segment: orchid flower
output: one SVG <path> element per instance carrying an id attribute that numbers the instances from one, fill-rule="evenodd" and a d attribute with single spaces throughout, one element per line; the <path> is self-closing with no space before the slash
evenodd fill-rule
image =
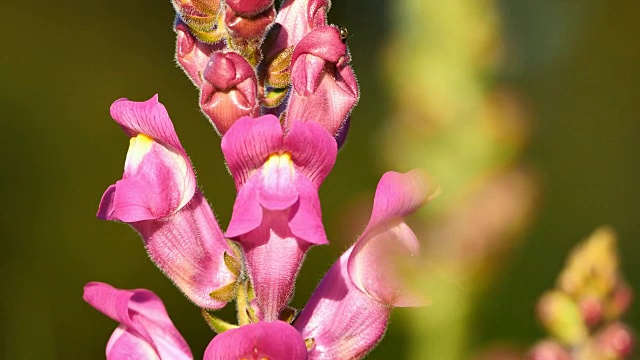
<path id="1" fill-rule="evenodd" d="M 109 187 L 104 194 L 97 214 L 99 218 L 124 222 L 129 224 L 140 233 L 150 257 L 163 272 L 168 276 L 185 295 L 200 307 L 215 309 L 221 308 L 230 300 L 235 288 L 235 281 L 239 271 L 235 253 L 224 237 L 212 211 L 202 193 L 197 189 L 194 171 L 184 149 L 180 143 L 164 106 L 155 97 L 145 102 L 135 102 L 124 99 L 117 100 L 111 107 L 111 115 L 130 138 L 130 145 L 125 164 L 125 170 L 122 179 Z"/>

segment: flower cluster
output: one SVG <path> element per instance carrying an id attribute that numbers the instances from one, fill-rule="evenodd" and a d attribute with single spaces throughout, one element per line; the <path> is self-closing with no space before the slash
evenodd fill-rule
<path id="1" fill-rule="evenodd" d="M 327 23 L 328 0 L 284 0 L 277 13 L 272 0 L 172 0 L 177 14 L 174 26 L 177 36 L 175 58 L 199 91 L 199 105 L 221 137 L 221 148 L 238 192 L 229 225 L 223 233 L 210 206 L 198 188 L 193 167 L 165 109 L 156 96 L 142 103 L 120 98 L 111 107 L 111 115 L 130 139 L 123 177 L 105 191 L 97 214 L 99 218 L 127 223 L 139 233 L 151 260 L 201 310 L 207 323 L 218 333 L 205 350 L 204 359 L 349 359 L 363 357 L 383 336 L 393 307 L 418 306 L 424 301 L 409 290 L 403 264 L 415 264 L 421 246 L 403 219 L 435 194 L 420 172 L 386 173 L 378 183 L 369 224 L 352 246 L 331 267 L 303 309 L 299 312 L 288 306 L 294 292 L 295 280 L 309 248 L 328 243 L 322 220 L 318 189 L 335 164 L 338 149 L 344 142 L 352 110 L 360 95 L 342 30 Z M 171 321 L 160 299 L 148 289 L 120 290 L 103 283 L 86 284 L 84 300 L 120 324 L 108 341 L 106 353 L 108 359 L 192 359 L 190 349 Z M 235 300 L 238 312 L 238 325 L 226 323 L 209 313 Z"/>
<path id="2" fill-rule="evenodd" d="M 632 291 L 623 278 L 619 268 L 619 261 L 616 249 L 616 237 L 611 229 L 605 227 L 597 230 L 585 241 L 574 249 L 567 261 L 557 281 L 557 289 L 546 292 L 540 299 L 538 305 L 538 317 L 551 336 L 547 339 L 537 343 L 528 354 L 527 359 L 536 360 L 555 359 L 559 360 L 582 359 L 589 360 L 593 359 L 622 360 L 631 358 L 634 345 L 632 331 L 622 322 L 621 317 L 627 312 L 632 299 Z"/>

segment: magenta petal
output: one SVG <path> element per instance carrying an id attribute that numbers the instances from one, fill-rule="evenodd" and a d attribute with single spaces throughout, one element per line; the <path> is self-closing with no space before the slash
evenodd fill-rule
<path id="1" fill-rule="evenodd" d="M 226 360 L 249 359 L 275 359 L 300 360 L 307 359 L 307 351 L 304 341 L 295 328 L 283 321 L 276 321 L 272 322 L 261 322 L 245 325 L 238 328 L 226 331 L 218 335 L 209 343 L 204 355 L 204 360 Z"/>
<path id="2" fill-rule="evenodd" d="M 114 332 L 107 346 L 107 359 L 192 359 L 192 355 L 187 344 L 171 321 L 160 298 L 152 292 L 144 289 L 128 290 L 120 290 L 103 283 L 94 282 L 85 285 L 83 299 L 92 306 L 121 324 Z"/>
<path id="3" fill-rule="evenodd" d="M 256 229 L 239 237 L 238 241 L 241 245 L 245 253 L 247 269 L 253 285 L 258 305 L 263 315 L 262 320 L 269 321 L 276 320 L 281 311 L 289 302 L 293 294 L 296 277 L 309 246 L 308 244 L 295 238 L 288 225 L 288 211 L 269 211 L 265 210 L 261 225 Z"/>
<path id="4" fill-rule="evenodd" d="M 156 220 L 143 221 L 130 224 L 138 231 L 142 237 L 150 257 L 156 264 L 175 284 L 189 299 L 201 308 L 217 309 L 222 307 L 227 303 L 208 296 L 209 294 L 225 286 L 235 282 L 237 276 L 224 264 L 224 254 L 235 255 L 225 239 L 212 211 L 202 194 L 198 191 L 191 202 L 177 213 L 169 217 Z"/>
<path id="5" fill-rule="evenodd" d="M 419 242 L 413 232 L 404 221 L 402 217 L 413 211 L 427 199 L 427 185 L 422 174 L 415 170 L 404 174 L 389 172 L 384 175 L 380 181 L 377 189 L 371 218 L 367 227 L 354 246 L 353 251 L 348 262 L 348 272 L 352 282 L 362 291 L 377 300 L 386 304 L 396 306 L 415 306 L 422 305 L 424 301 L 411 292 L 406 281 L 408 275 L 402 272 L 407 272 L 412 262 L 416 263 L 420 248 Z"/>
<path id="6" fill-rule="evenodd" d="M 178 152 L 183 153 L 186 157 L 186 152 L 180 143 L 171 121 L 165 107 L 158 100 L 158 95 L 154 95 L 151 99 L 143 102 L 137 102 L 126 99 L 119 99 L 112 104 L 110 111 L 112 117 L 123 129 L 129 137 L 133 137 L 139 134 L 144 134 L 160 142 Z"/>
<path id="7" fill-rule="evenodd" d="M 352 284 L 347 273 L 346 264 L 352 249 L 348 249 L 341 257 L 329 270 L 294 323 L 294 327 L 300 331 L 304 339 L 314 339 L 313 346 L 309 352 L 308 359 L 355 359 L 360 358 L 370 351 L 382 337 L 387 327 L 391 308 L 373 299 Z"/>
<path id="8" fill-rule="evenodd" d="M 316 187 L 304 176 L 298 176 L 296 180 L 296 186 L 299 197 L 298 203 L 291 208 L 289 224 L 291 231 L 297 238 L 305 241 L 311 245 L 323 245 L 328 243 L 323 223 L 320 203 Z"/>
<path id="9" fill-rule="evenodd" d="M 331 170 L 335 163 L 337 154 L 337 145 L 335 139 L 320 125 L 313 123 L 306 123 L 294 121 L 291 126 L 289 133 L 285 136 L 284 143 L 285 149 L 291 153 L 293 162 L 317 188 L 319 187 Z"/>
<path id="10" fill-rule="evenodd" d="M 257 228 L 262 221 L 262 208 L 257 199 L 258 191 L 262 178 L 256 175 L 249 179 L 240 190 L 234 204 L 231 219 L 228 227 L 225 236 L 229 238 L 234 238 L 247 233 Z"/>
<path id="11" fill-rule="evenodd" d="M 295 45 L 308 33 L 313 29 L 319 26 L 326 25 L 326 13 L 330 5 L 328 0 L 284 0 L 281 7 L 278 12 L 275 22 L 281 26 L 273 45 L 268 47 L 266 57 L 267 59 L 271 59 L 284 50 Z"/>
<path id="12" fill-rule="evenodd" d="M 258 190 L 258 200 L 265 209 L 272 210 L 284 210 L 290 208 L 298 199 L 298 193 L 296 188 L 295 179 L 304 176 L 297 173 L 294 168 L 289 156 L 276 156 L 270 158 L 260 171 L 252 177 L 260 179 Z"/>
<path id="13" fill-rule="evenodd" d="M 247 117 L 241 118 L 235 122 L 223 137 L 221 144 L 222 150 L 228 165 L 229 170 L 235 180 L 238 191 L 242 186 L 256 170 L 262 166 L 270 155 L 282 149 L 282 129 L 278 118 L 272 115 L 266 115 L 256 119 Z"/>
<path id="14" fill-rule="evenodd" d="M 114 220 L 126 222 L 131 222 L 161 218 L 169 215 L 184 205 L 193 195 L 191 184 L 195 185 L 195 179 L 184 178 L 184 172 L 178 170 L 186 165 L 181 157 L 176 156 L 160 144 L 153 143 L 150 150 L 145 154 L 143 159 L 134 168 L 128 158 L 125 167 L 125 173 L 122 180 L 118 181 L 106 191 L 100 204 L 97 216 L 107 220 Z"/>
<path id="15" fill-rule="evenodd" d="M 380 223 L 396 217 L 403 217 L 413 212 L 418 208 L 433 195 L 434 191 L 427 182 L 424 174 L 418 170 L 413 170 L 406 173 L 388 172 L 384 174 L 379 182 L 376 190 L 372 212 L 367 228 L 368 229 L 378 225 Z"/>

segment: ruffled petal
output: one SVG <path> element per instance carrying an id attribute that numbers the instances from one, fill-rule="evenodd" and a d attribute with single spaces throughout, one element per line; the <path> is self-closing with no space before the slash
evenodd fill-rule
<path id="1" fill-rule="evenodd" d="M 351 282 L 347 270 L 347 262 L 352 250 L 348 249 L 341 257 L 329 270 L 294 323 L 294 327 L 300 331 L 304 339 L 313 339 L 313 345 L 309 351 L 308 359 L 357 359 L 362 357 L 372 349 L 382 337 L 388 325 L 391 307 L 377 301 L 362 292 Z"/>
<path id="2" fill-rule="evenodd" d="M 160 298 L 152 292 L 144 289 L 128 290 L 121 290 L 104 283 L 93 282 L 85 285 L 83 298 L 90 305 L 121 324 L 112 336 L 107 347 L 107 359 L 114 359 L 192 359 L 192 354 L 187 344 L 171 321 Z"/>
<path id="3" fill-rule="evenodd" d="M 156 264 L 175 284 L 189 299 L 201 308 L 217 309 L 223 307 L 227 301 L 212 298 L 209 294 L 235 282 L 237 275 L 224 262 L 225 252 L 228 256 L 235 257 L 234 253 L 225 239 L 212 211 L 202 194 L 198 191 L 191 202 L 177 213 L 169 217 L 157 220 L 142 221 L 131 224 L 142 236 L 149 256 Z"/>
<path id="4" fill-rule="evenodd" d="M 298 331 L 286 322 L 279 321 L 261 322 L 245 325 L 238 328 L 226 331 L 218 335 L 209 343 L 204 355 L 204 360 L 223 360 L 252 359 L 277 359 L 300 360 L 307 359 L 307 350 L 304 342 Z"/>
<path id="5" fill-rule="evenodd" d="M 182 154 L 186 156 L 186 152 L 180 143 L 171 121 L 165 107 L 158 100 L 158 95 L 154 95 L 151 99 L 143 102 L 136 102 L 123 98 L 115 101 L 110 108 L 110 113 L 112 117 L 122 128 L 129 137 L 134 137 L 140 134 L 146 135 Z"/>
<path id="6" fill-rule="evenodd" d="M 415 235 L 405 222 L 402 217 L 413 211 L 428 199 L 428 193 L 429 187 L 425 181 L 424 175 L 415 170 L 404 174 L 389 172 L 382 177 L 377 188 L 371 217 L 367 227 L 354 246 L 353 251 L 348 261 L 348 271 L 351 281 L 362 291 L 378 301 L 388 305 L 399 306 L 416 306 L 423 305 L 426 301 L 410 291 L 410 285 L 407 281 L 409 272 L 418 264 L 417 256 L 420 251 L 420 245 Z"/>
<path id="7" fill-rule="evenodd" d="M 388 172 L 383 175 L 377 187 L 371 216 L 365 232 L 383 222 L 398 217 L 403 217 L 413 212 L 436 194 L 438 190 L 429 184 L 426 179 L 424 173 L 419 170 L 413 170 L 406 173 Z"/>
<path id="8" fill-rule="evenodd" d="M 294 121 L 289 132 L 284 139 L 284 148 L 292 154 L 292 160 L 298 169 L 317 187 L 318 189 L 335 164 L 337 153 L 337 144 L 333 137 L 320 125 L 313 123 L 306 123 Z"/>
<path id="9" fill-rule="evenodd" d="M 278 118 L 272 115 L 266 115 L 259 118 L 255 118 L 244 117 L 237 120 L 223 137 L 221 144 L 223 153 L 228 165 L 229 170 L 235 181 L 238 191 L 254 172 L 262 166 L 271 154 L 275 153 L 281 150 L 283 132 Z"/>

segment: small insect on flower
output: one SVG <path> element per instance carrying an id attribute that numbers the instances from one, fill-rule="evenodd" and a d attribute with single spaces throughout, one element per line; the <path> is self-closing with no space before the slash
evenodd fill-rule
<path id="1" fill-rule="evenodd" d="M 342 26 L 337 26 L 339 33 L 341 39 L 343 43 L 346 43 L 346 41 L 349 35 L 347 28 Z"/>

